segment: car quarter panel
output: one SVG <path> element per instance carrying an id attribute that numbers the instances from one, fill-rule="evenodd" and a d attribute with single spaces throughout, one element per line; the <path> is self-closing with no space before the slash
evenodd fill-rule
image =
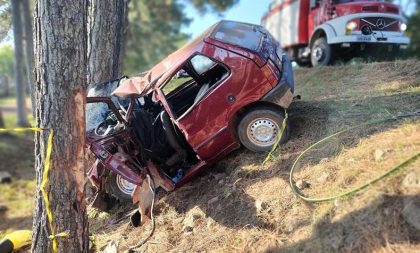
<path id="1" fill-rule="evenodd" d="M 207 44 L 203 49 L 202 53 L 222 63 L 230 69 L 230 75 L 210 91 L 189 113 L 178 120 L 177 124 L 193 148 L 202 160 L 211 160 L 217 158 L 228 150 L 239 146 L 235 133 L 236 130 L 231 128 L 230 122 L 238 111 L 245 106 L 260 99 L 264 95 L 271 90 L 272 87 L 255 62 L 238 54 L 213 45 Z"/>

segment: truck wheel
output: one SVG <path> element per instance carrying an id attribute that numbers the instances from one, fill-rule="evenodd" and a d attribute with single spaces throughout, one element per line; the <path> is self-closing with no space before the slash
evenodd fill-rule
<path id="1" fill-rule="evenodd" d="M 134 190 L 136 185 L 126 180 L 119 175 L 113 172 L 110 172 L 109 179 L 108 183 L 109 187 L 110 194 L 116 198 L 121 202 L 131 202 L 132 199 L 131 195 Z"/>
<path id="2" fill-rule="evenodd" d="M 243 146 L 252 151 L 259 152 L 268 152 L 277 141 L 281 132 L 282 124 L 284 118 L 284 114 L 281 110 L 268 107 L 260 107 L 247 112 L 238 125 L 238 136 Z M 286 122 L 286 128 L 280 140 L 280 145 L 288 141 L 290 128 L 288 122 Z"/>
<path id="3" fill-rule="evenodd" d="M 321 37 L 317 39 L 316 39 L 312 46 L 311 51 L 311 60 L 312 66 L 325 66 L 329 64 L 331 60 L 332 56 L 332 52 L 331 45 L 327 43 L 327 39 L 325 37 Z"/>

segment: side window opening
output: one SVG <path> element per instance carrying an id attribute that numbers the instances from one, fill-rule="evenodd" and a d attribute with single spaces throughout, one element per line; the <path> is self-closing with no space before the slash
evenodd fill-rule
<path id="1" fill-rule="evenodd" d="M 229 75 L 229 72 L 227 68 L 206 56 L 197 54 L 182 66 L 180 70 L 172 76 L 162 89 L 168 103 L 176 117 L 178 118 L 187 112 L 192 108 L 207 95 L 209 91 Z"/>

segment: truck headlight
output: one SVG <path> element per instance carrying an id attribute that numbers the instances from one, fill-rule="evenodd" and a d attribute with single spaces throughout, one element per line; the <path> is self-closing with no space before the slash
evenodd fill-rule
<path id="1" fill-rule="evenodd" d="M 403 33 L 404 32 L 407 30 L 407 25 L 405 23 L 401 23 L 400 25 L 400 29 Z"/>
<path id="2" fill-rule="evenodd" d="M 351 21 L 347 23 L 346 26 L 346 35 L 352 34 L 351 33 L 352 31 L 357 28 L 358 24 L 354 21 Z"/>

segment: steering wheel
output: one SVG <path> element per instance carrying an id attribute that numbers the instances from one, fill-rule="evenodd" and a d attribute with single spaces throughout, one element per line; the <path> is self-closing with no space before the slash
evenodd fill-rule
<path id="1" fill-rule="evenodd" d="M 96 126 L 94 130 L 94 133 L 99 136 L 105 136 L 109 134 L 110 132 L 114 130 L 114 128 L 118 125 L 118 121 L 115 116 L 112 112 L 109 112 L 108 114 L 103 121 Z"/>
<path id="2" fill-rule="evenodd" d="M 109 126 L 106 121 L 104 121 L 102 122 L 95 127 L 94 132 L 96 135 L 101 136 L 105 136 L 109 133 L 110 129 Z"/>

